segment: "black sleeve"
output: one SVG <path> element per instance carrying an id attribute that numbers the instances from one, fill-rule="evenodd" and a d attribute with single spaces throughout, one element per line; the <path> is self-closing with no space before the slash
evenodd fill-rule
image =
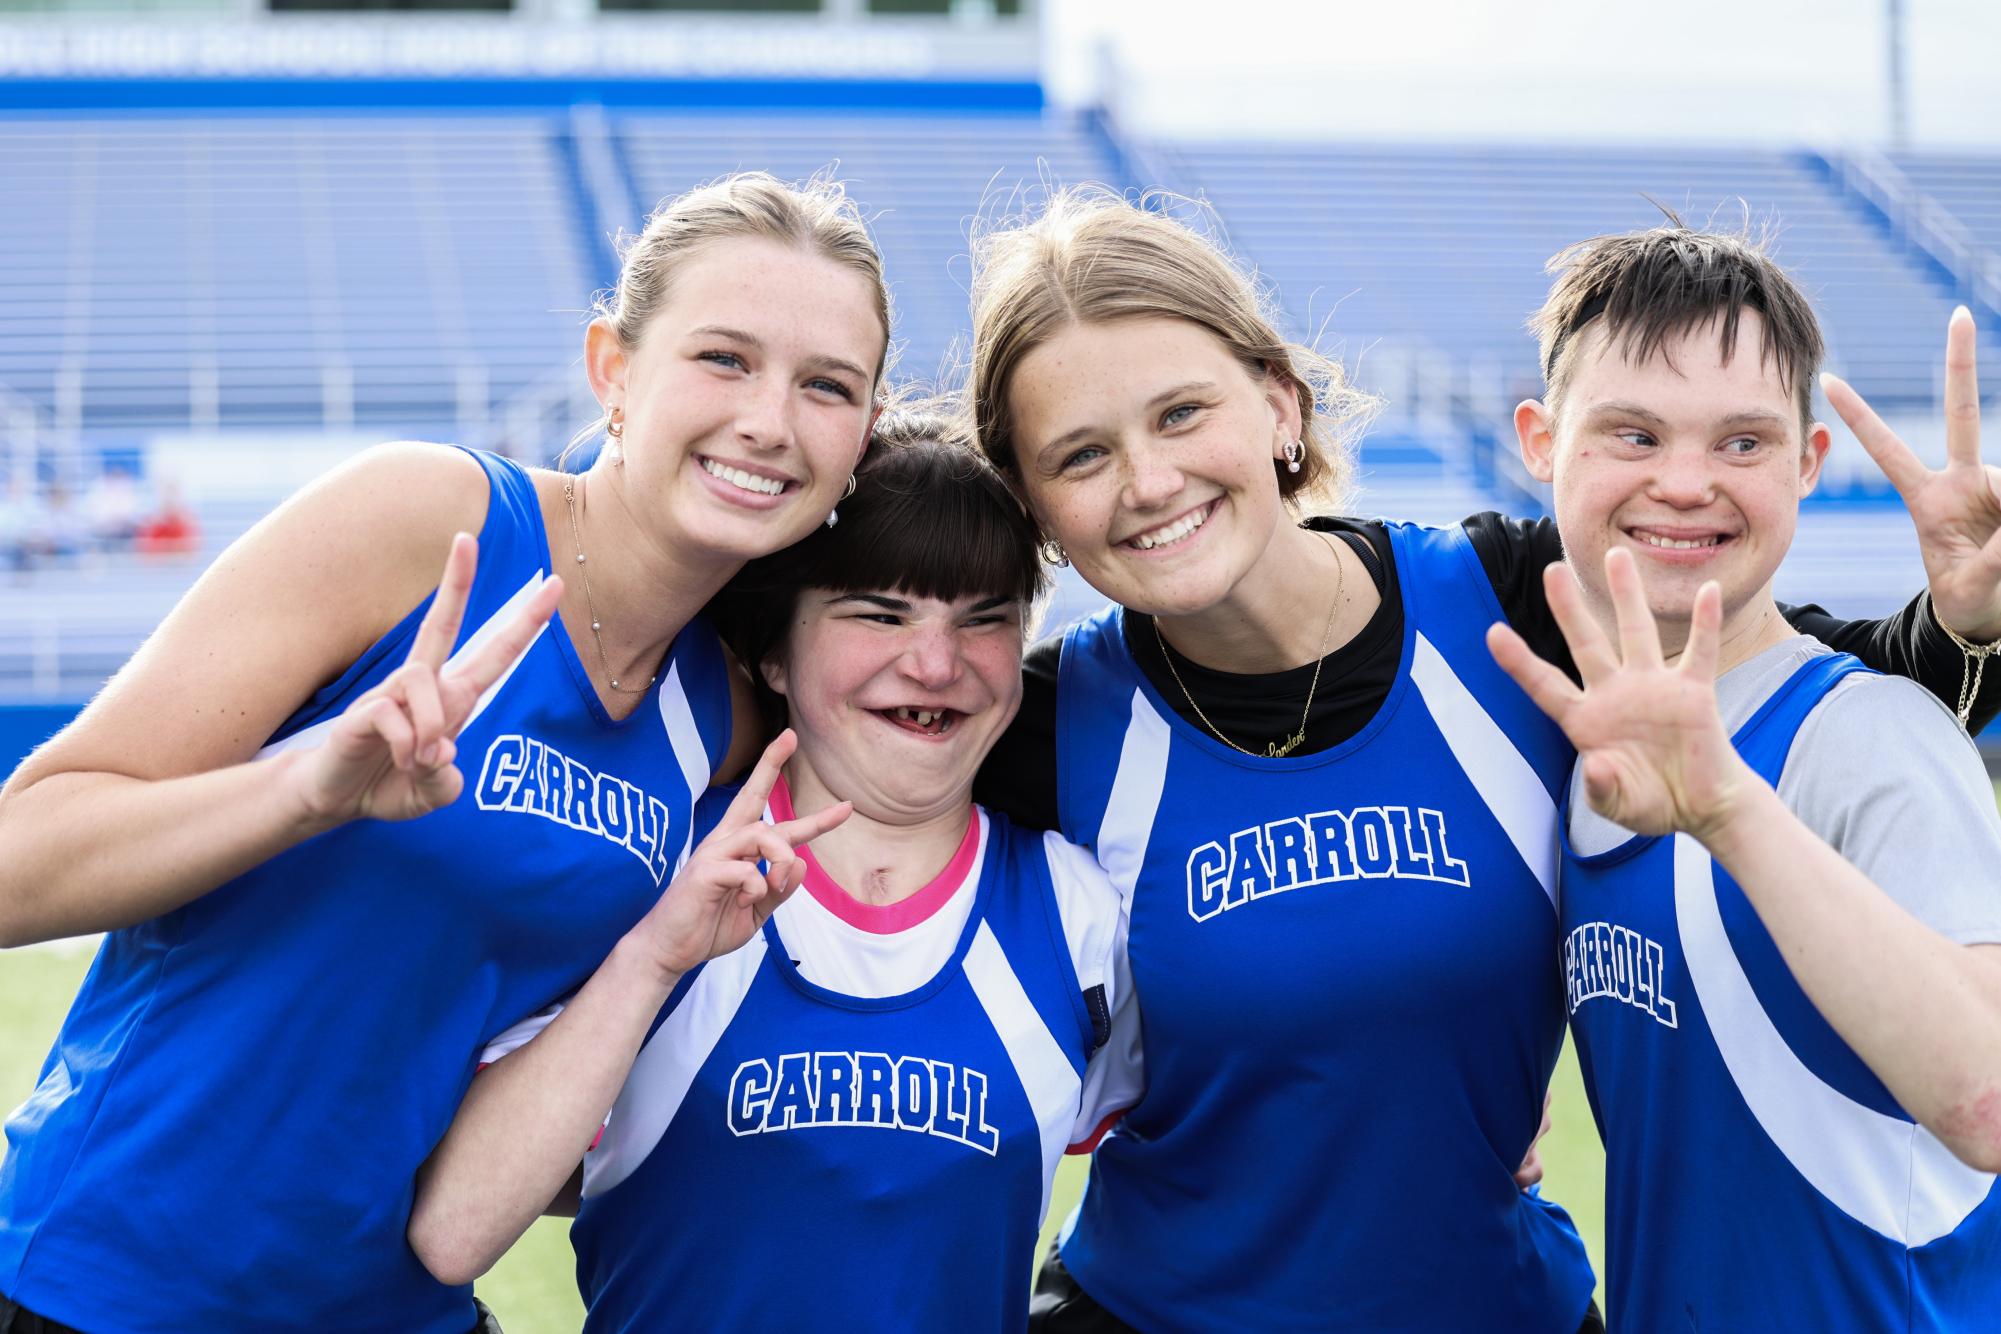
<path id="1" fill-rule="evenodd" d="M 1465 518 L 1463 524 L 1510 625 L 1520 634 L 1533 651 L 1575 678 L 1570 652 L 1549 608 L 1541 579 L 1547 566 L 1563 559 L 1562 545 L 1553 519 L 1518 519 L 1490 511 Z"/>
<path id="2" fill-rule="evenodd" d="M 1062 637 L 1054 636 L 1031 647 L 1023 657 L 1023 696 L 1020 711 L 986 758 L 975 780 L 973 795 L 978 803 L 1005 815 L 1018 826 L 1039 830 L 1058 829 L 1056 723 L 1057 681 Z"/>
<path id="3" fill-rule="evenodd" d="M 1797 607 L 1781 604 L 1781 611 L 1795 628 L 1842 652 L 1850 653 L 1877 671 L 1909 678 L 1926 688 L 1956 712 L 1966 677 L 1967 658 L 1938 625 L 1922 592 L 1900 611 L 1882 620 L 1846 621 L 1835 618 L 1816 605 Z M 1968 724 L 1968 731 L 1976 734 L 2001 713 L 2001 671 L 1985 672 Z"/>

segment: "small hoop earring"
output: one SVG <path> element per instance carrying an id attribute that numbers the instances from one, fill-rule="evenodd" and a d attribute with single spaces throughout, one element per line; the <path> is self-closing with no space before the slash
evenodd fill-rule
<path id="1" fill-rule="evenodd" d="M 856 493 L 857 487 L 857 476 L 852 473 L 847 481 L 843 499 L 851 497 Z"/>
<path id="2" fill-rule="evenodd" d="M 1065 568 L 1070 567 L 1070 561 L 1065 551 L 1059 543 L 1053 539 L 1042 542 L 1038 549 L 1043 562 L 1054 567 Z"/>
<path id="3" fill-rule="evenodd" d="M 1302 440 L 1294 439 L 1282 445 L 1282 453 L 1288 472 L 1296 474 L 1301 471 L 1305 451 Z"/>
<path id="4" fill-rule="evenodd" d="M 622 439 L 624 429 L 622 408 L 612 407 L 609 412 L 606 428 L 606 434 L 615 440 Z"/>

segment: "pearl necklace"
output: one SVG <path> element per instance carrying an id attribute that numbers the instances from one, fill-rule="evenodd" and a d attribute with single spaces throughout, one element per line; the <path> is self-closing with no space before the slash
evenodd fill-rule
<path id="1" fill-rule="evenodd" d="M 642 688 L 635 689 L 625 688 L 611 673 L 601 634 L 601 623 L 596 612 L 589 577 L 586 556 L 582 548 L 576 508 L 574 478 L 566 476 L 563 485 L 563 494 L 568 512 L 576 553 L 575 559 L 582 577 L 593 637 L 604 673 L 611 689 L 621 694 L 644 695 L 658 680 L 657 671 Z"/>

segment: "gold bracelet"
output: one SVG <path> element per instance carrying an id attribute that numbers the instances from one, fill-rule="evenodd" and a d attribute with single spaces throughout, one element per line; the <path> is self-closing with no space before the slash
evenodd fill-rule
<path id="1" fill-rule="evenodd" d="M 1957 712 L 1958 720 L 1963 729 L 1968 727 L 1973 706 L 1981 685 L 1986 660 L 2001 650 L 2001 641 L 1982 645 L 1967 640 L 1944 623 L 1936 611 L 1935 601 L 1927 590 L 1926 598 L 1933 622 L 1964 655 L 1962 683 Z"/>

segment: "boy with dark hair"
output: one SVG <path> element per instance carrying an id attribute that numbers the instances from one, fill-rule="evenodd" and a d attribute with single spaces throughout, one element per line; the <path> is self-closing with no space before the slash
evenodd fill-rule
<path id="1" fill-rule="evenodd" d="M 1607 1291 L 1615 1327 L 1625 1329 L 1989 1329 L 2001 1300 L 2001 948 L 2001 817 L 1975 748 L 1933 697 L 1792 631 L 1772 598 L 1772 583 L 1830 443 L 1828 427 L 1811 420 L 1810 386 L 1823 346 L 1810 306 L 1787 276 L 1750 241 L 1671 225 L 1583 242 L 1551 261 L 1558 279 L 1536 318 L 1549 393 L 1516 409 L 1521 452 L 1532 474 L 1551 483 L 1569 567 L 1550 570 L 1549 597 L 1583 682 L 1581 689 L 1500 625 L 1488 637 L 1498 661 L 1563 728 L 1580 753 L 1569 796 L 1561 895 L 1564 985 L 1588 1090 L 1607 1148 Z M 1973 398 L 1972 319 L 1961 309 L 1949 328 L 1950 403 Z M 1887 466 L 1909 458 L 1844 384 L 1829 391 Z M 1977 457 L 1977 414 L 1952 421 L 1955 456 Z"/>

